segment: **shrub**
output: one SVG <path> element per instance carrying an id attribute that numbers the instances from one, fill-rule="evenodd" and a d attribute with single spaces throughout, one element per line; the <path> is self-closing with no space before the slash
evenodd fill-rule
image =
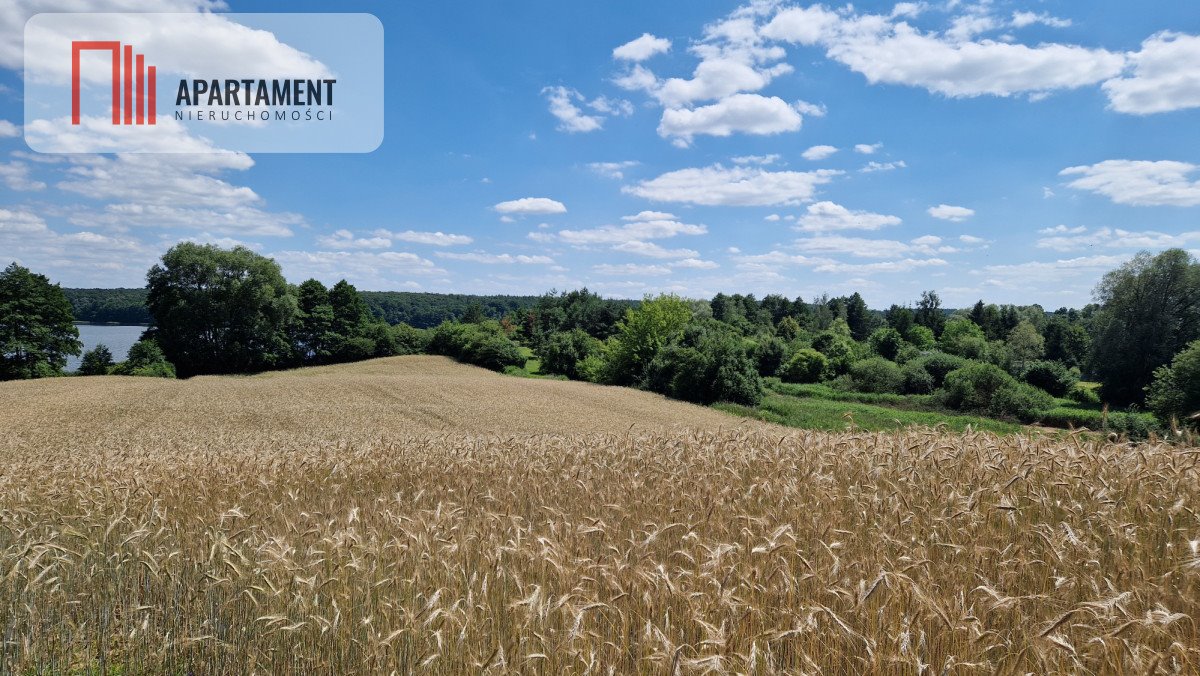
<path id="1" fill-rule="evenodd" d="M 780 378 L 786 382 L 801 383 L 815 383 L 823 379 L 828 370 L 828 359 L 823 353 L 811 348 L 803 348 L 796 351 L 779 372 Z"/>
<path id="2" fill-rule="evenodd" d="M 646 369 L 644 385 L 649 389 L 677 399 L 705 404 L 721 401 L 754 406 L 761 400 L 763 387 L 754 362 L 736 336 L 704 326 L 692 326 L 681 339 L 658 351 Z"/>
<path id="3" fill-rule="evenodd" d="M 1062 364 L 1054 361 L 1034 361 L 1027 365 L 1022 375 L 1022 379 L 1029 384 L 1044 390 L 1054 396 L 1059 397 L 1065 396 L 1078 383 L 1078 377 Z"/>
<path id="4" fill-rule="evenodd" d="M 771 376 L 776 374 L 787 358 L 787 346 L 785 342 L 778 338 L 773 337 L 765 339 L 754 348 L 753 356 L 760 376 Z"/>
<path id="5" fill-rule="evenodd" d="M 524 366 L 525 360 L 517 345 L 503 334 L 498 324 L 492 321 L 486 321 L 478 324 L 464 324 L 445 322 L 433 330 L 428 348 L 430 353 L 448 356 L 460 361 L 501 372 L 506 366 Z"/>
<path id="6" fill-rule="evenodd" d="M 152 339 L 142 339 L 135 343 L 130 349 L 126 360 L 114 366 L 110 371 L 115 375 L 146 376 L 151 377 L 176 378 L 176 372 L 174 367 L 167 359 L 156 341 Z"/>
<path id="7" fill-rule="evenodd" d="M 879 356 L 887 360 L 895 360 L 905 342 L 900 333 L 894 328 L 886 327 L 878 329 L 871 334 L 869 338 L 869 343 L 873 352 Z"/>
<path id="8" fill-rule="evenodd" d="M 1200 418 L 1196 418 L 1200 411 L 1200 340 L 1191 343 L 1174 357 L 1170 365 L 1161 367 L 1155 370 L 1154 379 L 1147 389 L 1147 406 L 1163 423 L 1168 424 L 1174 420 L 1182 424 L 1194 427 L 1200 426 Z"/>
<path id="9" fill-rule="evenodd" d="M 106 375 L 114 364 L 113 356 L 108 347 L 103 344 L 99 344 L 94 348 L 84 353 L 78 371 L 79 375 Z"/>
<path id="10" fill-rule="evenodd" d="M 948 373 L 966 365 L 967 361 L 959 357 L 941 352 L 932 352 L 910 363 L 914 364 L 928 373 L 932 379 L 933 389 L 941 388 Z"/>
<path id="11" fill-rule="evenodd" d="M 980 412 L 996 416 L 1013 416 L 1025 421 L 1031 421 L 1054 406 L 1053 398 L 1045 392 L 1026 384 L 1018 382 L 1002 369 L 992 364 L 971 363 L 948 374 L 944 382 L 943 401 L 949 408 Z"/>
<path id="12" fill-rule="evenodd" d="M 1102 402 L 1096 389 L 1085 387 L 1081 384 L 1077 383 L 1066 393 L 1066 398 L 1083 405 L 1089 405 L 1098 406 Z"/>
<path id="13" fill-rule="evenodd" d="M 536 349 L 541 362 L 542 371 L 548 373 L 561 374 L 573 379 L 581 378 L 578 364 L 601 347 L 601 342 L 581 329 L 574 329 L 567 332 L 554 332 Z"/>
<path id="14" fill-rule="evenodd" d="M 854 362 L 848 371 L 855 390 L 870 393 L 902 393 L 904 384 L 904 377 L 900 367 L 895 363 L 881 357 L 875 357 Z"/>
<path id="15" fill-rule="evenodd" d="M 904 338 L 913 345 L 922 350 L 932 349 L 936 344 L 936 340 L 933 331 L 927 327 L 919 324 L 913 324 L 907 331 Z"/>
<path id="16" fill-rule="evenodd" d="M 401 323 L 391 327 L 396 348 L 396 354 L 403 355 L 426 353 L 430 340 L 430 331 L 416 328 L 405 323 Z"/>
<path id="17" fill-rule="evenodd" d="M 903 393 L 908 394 L 931 394 L 936 388 L 933 376 L 927 371 L 918 359 L 907 363 L 902 367 L 903 383 Z"/>
<path id="18" fill-rule="evenodd" d="M 897 363 L 902 365 L 914 360 L 922 356 L 922 351 L 915 346 L 906 343 L 902 346 L 894 360 Z"/>
<path id="19" fill-rule="evenodd" d="M 856 360 L 856 354 L 855 343 L 850 339 L 833 332 L 827 331 L 817 335 L 813 341 L 813 348 L 825 355 L 828 361 L 828 372 L 832 375 L 839 375 L 847 373 L 851 364 Z"/>

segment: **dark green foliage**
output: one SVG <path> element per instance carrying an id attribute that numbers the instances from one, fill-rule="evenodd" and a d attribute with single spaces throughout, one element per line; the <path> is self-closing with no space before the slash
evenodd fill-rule
<path id="1" fill-rule="evenodd" d="M 566 375 L 570 379 L 581 379 L 581 374 L 578 367 L 579 363 L 601 350 L 602 343 L 582 329 L 577 328 L 570 331 L 554 333 L 544 340 L 535 351 L 541 361 L 541 370 L 546 373 Z"/>
<path id="2" fill-rule="evenodd" d="M 105 344 L 98 344 L 93 349 L 86 351 L 83 355 L 80 366 L 78 370 L 78 375 L 106 375 L 115 362 L 111 351 Z"/>
<path id="3" fill-rule="evenodd" d="M 131 346 L 126 360 L 114 366 L 110 371 L 113 375 L 121 375 L 172 378 L 176 378 L 176 371 L 173 365 L 168 361 L 159 345 L 152 339 L 144 338 Z"/>
<path id="4" fill-rule="evenodd" d="M 881 357 L 888 360 L 895 360 L 905 342 L 900 332 L 893 328 L 889 327 L 876 329 L 869 337 L 869 343 L 872 351 Z"/>
<path id="5" fill-rule="evenodd" d="M 1162 367 L 1156 370 L 1152 384 L 1148 387 L 1147 406 L 1162 422 L 1169 424 L 1173 421 L 1194 428 L 1200 428 L 1200 339 L 1188 345 L 1185 349 L 1175 356 L 1170 365 Z"/>
<path id="6" fill-rule="evenodd" d="M 753 357 L 756 363 L 759 375 L 766 377 L 775 375 L 783 364 L 787 356 L 787 344 L 779 338 L 771 337 L 762 339 L 754 348 Z"/>
<path id="7" fill-rule="evenodd" d="M 996 416 L 1012 416 L 1028 422 L 1034 420 L 1054 406 L 1053 398 L 1046 392 L 1017 381 L 1005 371 L 994 365 L 974 362 L 946 375 L 942 397 L 945 404 L 952 409 L 978 412 Z"/>
<path id="8" fill-rule="evenodd" d="M 1183 249 L 1170 249 L 1156 256 L 1143 253 L 1105 276 L 1095 292 L 1103 306 L 1093 320 L 1094 338 L 1089 370 L 1102 382 L 1105 401 L 1119 405 L 1141 402 L 1152 380 L 1156 369 L 1167 364 L 1190 342 L 1200 338 L 1200 265 Z"/>
<path id="9" fill-rule="evenodd" d="M 78 355 L 82 347 L 74 324 L 70 305 L 59 285 L 51 284 L 45 275 L 36 274 L 14 262 L 0 273 L 0 380 L 23 379 L 57 375 L 62 373 L 68 355 Z"/>
<path id="10" fill-rule="evenodd" d="M 796 351 L 778 372 L 780 378 L 786 382 L 797 383 L 815 383 L 820 381 L 827 375 L 829 368 L 828 358 L 822 352 L 809 348 L 803 348 Z"/>
<path id="11" fill-rule="evenodd" d="M 870 393 L 893 393 L 898 394 L 903 391 L 905 381 L 901 368 L 893 362 L 881 357 L 873 357 L 855 362 L 850 366 L 848 374 L 855 390 Z"/>
<path id="12" fill-rule="evenodd" d="M 915 315 L 911 308 L 901 306 L 894 304 L 885 311 L 884 316 L 888 326 L 896 330 L 902 335 L 907 335 L 909 331 L 915 324 Z"/>
<path id="13" fill-rule="evenodd" d="M 394 341 L 396 348 L 395 353 L 399 355 L 421 354 L 427 351 L 430 339 L 430 334 L 428 330 L 415 328 L 405 323 L 401 323 L 391 327 Z"/>
<path id="14" fill-rule="evenodd" d="M 934 378 L 921 361 L 918 359 L 907 362 L 902 368 L 903 384 L 903 393 L 908 394 L 923 395 L 932 393 L 936 388 Z"/>
<path id="15" fill-rule="evenodd" d="M 314 279 L 308 279 L 297 287 L 297 298 L 298 311 L 293 328 L 294 334 L 293 339 L 298 357 L 304 363 L 317 364 L 326 363 L 331 360 L 340 338 L 333 329 L 334 317 L 328 291 L 322 283 Z"/>
<path id="16" fill-rule="evenodd" d="M 1078 382 L 1072 389 L 1067 392 L 1066 398 L 1082 405 L 1098 407 L 1101 403 L 1100 396 L 1094 388 L 1085 387 Z"/>
<path id="17" fill-rule="evenodd" d="M 363 291 L 361 295 L 374 315 L 393 325 L 403 323 L 422 329 L 433 328 L 445 321 L 457 320 L 465 315 L 469 307 L 478 303 L 487 318 L 496 319 L 512 314 L 523 316 L 539 302 L 540 298 L 535 296 L 509 296 L 505 295 L 485 296 L 415 292 Z"/>
<path id="18" fill-rule="evenodd" d="M 922 350 L 928 350 L 934 348 L 936 344 L 936 340 L 932 331 L 926 327 L 914 324 L 908 331 L 904 333 L 905 338 L 909 343 Z"/>
<path id="19" fill-rule="evenodd" d="M 526 362 L 518 346 L 504 334 L 497 322 L 488 321 L 481 324 L 463 324 L 446 322 L 432 330 L 428 349 L 430 353 L 448 356 L 462 362 L 472 364 L 500 372 L 507 366 L 521 367 Z"/>
<path id="20" fill-rule="evenodd" d="M 526 315 L 526 333 L 535 346 L 555 333 L 568 332 L 578 329 L 597 339 L 603 340 L 616 333 L 618 323 L 625 315 L 625 311 L 638 305 L 633 301 L 605 299 L 583 287 L 579 290 L 559 293 L 551 292 L 540 297 Z"/>
<path id="21" fill-rule="evenodd" d="M 918 303 L 914 316 L 914 323 L 927 327 L 934 333 L 935 337 L 940 336 L 945 323 L 945 316 L 941 308 L 941 300 L 937 293 L 931 290 L 923 292 L 922 297 Z"/>
<path id="22" fill-rule="evenodd" d="M 1078 377 L 1062 364 L 1054 361 L 1035 361 L 1029 363 L 1022 374 L 1022 379 L 1029 384 L 1045 391 L 1056 397 L 1062 397 L 1072 390 L 1078 382 Z"/>
<path id="23" fill-rule="evenodd" d="M 184 242 L 170 249 L 148 273 L 148 306 L 156 324 L 151 333 L 183 378 L 206 373 L 246 373 L 283 366 L 292 362 L 294 350 L 289 331 L 296 315 L 296 298 L 281 274 L 278 264 L 243 247 L 226 250 L 213 246 Z"/>
<path id="24" fill-rule="evenodd" d="M 1085 328 L 1078 323 L 1073 323 L 1064 316 L 1055 315 L 1048 320 L 1043 331 L 1045 342 L 1045 359 L 1061 362 L 1069 367 L 1081 367 L 1086 363 L 1087 355 L 1090 349 L 1091 339 Z"/>
<path id="25" fill-rule="evenodd" d="M 146 288 L 120 288 L 108 289 L 91 288 L 87 289 L 62 289 L 71 305 L 75 321 L 100 324 L 106 323 L 128 325 L 141 325 L 150 323 L 151 319 L 146 303 L 147 293 Z"/>
<path id="26" fill-rule="evenodd" d="M 933 352 L 909 363 L 927 372 L 932 379 L 934 389 L 942 387 L 946 377 L 949 373 L 966 365 L 967 361 L 961 358 L 941 352 Z"/>
<path id="27" fill-rule="evenodd" d="M 605 354 L 605 361 L 602 381 L 608 384 L 623 385 L 634 385 L 644 381 L 646 368 L 660 350 L 678 339 L 692 318 L 692 311 L 688 304 L 675 295 L 662 295 L 656 298 L 647 298 L 635 309 L 627 310 L 624 319 L 617 324 L 617 330 Z"/>
<path id="28" fill-rule="evenodd" d="M 658 352 L 646 368 L 644 384 L 647 388 L 674 398 L 705 404 L 721 401 L 749 405 L 756 405 L 762 397 L 763 386 L 754 361 L 747 353 L 738 335 L 725 325 L 714 320 L 696 320 L 687 326 L 677 340 Z"/>
<path id="29" fill-rule="evenodd" d="M 964 317 L 954 317 L 945 323 L 942 334 L 938 340 L 939 347 L 947 353 L 969 359 L 983 360 L 986 356 L 988 345 L 986 338 L 982 329 L 972 321 Z"/>
<path id="30" fill-rule="evenodd" d="M 850 329 L 852 338 L 857 341 L 866 340 L 871 333 L 873 322 L 865 301 L 859 293 L 855 292 L 845 302 L 846 321 Z"/>

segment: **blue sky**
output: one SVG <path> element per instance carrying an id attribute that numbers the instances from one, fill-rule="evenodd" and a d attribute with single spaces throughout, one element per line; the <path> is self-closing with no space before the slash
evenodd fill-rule
<path id="1" fill-rule="evenodd" d="M 632 297 L 664 291 L 705 298 L 719 291 L 810 296 L 861 291 L 873 308 L 913 301 L 923 289 L 937 289 L 950 307 L 987 301 L 1081 306 L 1102 274 L 1143 249 L 1200 248 L 1200 14 L 1182 2 L 863 2 L 852 5 L 770 2 L 733 2 L 289 3 L 289 11 L 364 11 L 377 15 L 385 30 L 385 139 L 370 154 L 140 155 L 37 155 L 23 142 L 20 39 L 24 18 L 41 10 L 131 10 L 128 2 L 16 0 L 16 10 L 1 13 L 0 132 L 0 259 L 16 259 L 68 286 L 141 286 L 147 266 L 180 240 L 243 243 L 280 261 L 289 280 L 347 278 L 364 289 L 531 294 L 586 285 L 609 296 Z M 155 0 L 138 8 L 173 10 L 221 9 L 206 0 Z M 229 1 L 235 12 L 275 11 L 278 3 Z"/>

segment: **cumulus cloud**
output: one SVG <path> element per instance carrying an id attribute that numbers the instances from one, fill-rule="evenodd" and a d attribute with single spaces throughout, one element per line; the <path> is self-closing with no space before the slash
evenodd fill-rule
<path id="1" fill-rule="evenodd" d="M 801 154 L 804 159 L 812 161 L 819 161 L 827 158 L 838 152 L 838 148 L 830 145 L 818 145 L 810 147 Z"/>
<path id="2" fill-rule="evenodd" d="M 546 97 L 549 104 L 549 111 L 559 122 L 558 129 L 570 133 L 591 132 L 602 128 L 602 117 L 598 115 L 589 115 L 576 105 L 576 101 L 585 101 L 584 96 L 577 91 L 563 86 L 544 87 L 542 92 Z"/>
<path id="3" fill-rule="evenodd" d="M 962 222 L 975 215 L 975 211 L 969 208 L 944 204 L 939 204 L 938 206 L 930 207 L 926 212 L 931 216 L 938 219 L 954 222 Z"/>
<path id="4" fill-rule="evenodd" d="M 1038 13 L 1026 11 L 1017 11 L 1012 14 L 1011 25 L 1016 28 L 1022 28 L 1032 25 L 1039 24 L 1055 28 L 1065 28 L 1072 25 L 1072 20 L 1055 17 L 1046 13 Z"/>
<path id="5" fill-rule="evenodd" d="M 639 37 L 615 48 L 612 53 L 614 59 L 635 62 L 644 61 L 658 54 L 667 53 L 670 49 L 672 43 L 669 39 L 657 37 L 649 33 L 644 33 Z"/>
<path id="6" fill-rule="evenodd" d="M 658 259 L 687 259 L 699 256 L 699 252 L 689 249 L 668 249 L 651 241 L 631 240 L 615 245 L 612 250 Z"/>
<path id="7" fill-rule="evenodd" d="M 1127 261 L 1129 257 L 1120 255 L 1095 255 L 1050 261 L 1035 261 L 1013 264 L 989 265 L 970 273 L 984 278 L 984 283 L 993 287 L 1022 292 L 1040 291 L 1044 293 L 1048 289 L 1060 289 L 1063 296 L 1073 295 L 1079 287 L 1090 287 L 1103 274 Z"/>
<path id="8" fill-rule="evenodd" d="M 862 173 L 884 172 L 899 169 L 906 168 L 907 164 L 902 160 L 884 162 L 870 161 L 859 170 Z"/>
<path id="9" fill-rule="evenodd" d="M 17 191 L 35 191 L 44 189 L 47 185 L 41 181 L 35 180 L 30 177 L 30 168 L 25 162 L 13 161 L 6 163 L 0 163 L 0 179 L 9 189 Z"/>
<path id="10" fill-rule="evenodd" d="M 883 143 L 876 143 L 872 144 L 856 144 L 854 147 L 855 152 L 868 155 L 872 155 L 883 147 Z"/>
<path id="11" fill-rule="evenodd" d="M 757 135 L 771 135 L 798 130 L 802 124 L 802 116 L 794 107 L 777 97 L 767 97 L 756 94 L 734 94 L 713 104 L 690 109 L 684 108 L 664 110 L 658 129 L 659 136 L 676 139 L 676 145 L 687 146 L 697 134 L 724 137 L 737 133 Z"/>
<path id="12" fill-rule="evenodd" d="M 626 170 L 639 165 L 639 162 L 630 160 L 629 161 L 611 162 L 592 162 L 587 165 L 590 170 L 599 175 L 608 178 L 620 180 L 624 178 L 624 173 Z"/>
<path id="13" fill-rule="evenodd" d="M 592 268 L 596 273 L 604 275 L 625 276 L 659 276 L 668 275 L 672 272 L 670 268 L 662 265 L 651 265 L 627 263 L 625 264 L 602 264 L 594 265 Z"/>
<path id="14" fill-rule="evenodd" d="M 631 242 L 642 242 L 649 240 L 671 238 L 680 235 L 702 235 L 708 232 L 707 227 L 699 224 L 688 224 L 677 220 L 672 215 L 653 212 L 643 212 L 632 220 L 622 225 L 606 225 L 594 228 L 578 230 L 565 229 L 553 234 L 547 233 L 531 233 L 542 237 L 532 237 L 536 240 L 549 241 L 560 241 L 567 244 L 582 246 L 593 245 L 622 245 Z"/>
<path id="15" fill-rule="evenodd" d="M 1102 87 L 1109 98 L 1111 107 L 1118 112 L 1143 115 L 1200 107 L 1200 36 L 1161 31 L 1143 42 L 1139 51 L 1129 55 L 1132 71 L 1131 76 L 1111 79 Z"/>
<path id="16" fill-rule="evenodd" d="M 1072 188 L 1089 191 L 1107 197 L 1115 203 L 1137 206 L 1200 206 L 1200 180 L 1188 178 L 1200 169 L 1198 165 L 1176 161 L 1152 161 L 1108 160 L 1093 165 L 1070 167 L 1059 172 L 1063 176 L 1079 176 L 1067 184 Z"/>
<path id="17" fill-rule="evenodd" d="M 344 278 L 362 289 L 393 289 L 399 286 L 413 286 L 405 278 L 414 276 L 425 277 L 446 275 L 447 271 L 429 260 L 412 253 L 391 251 L 378 252 L 370 251 L 314 251 L 284 250 L 267 254 L 280 264 L 286 277 L 290 279 L 314 278 L 330 282 Z"/>
<path id="18" fill-rule="evenodd" d="M 20 136 L 20 127 L 7 120 L 0 120 L 0 138 L 11 138 Z"/>
<path id="19" fill-rule="evenodd" d="M 504 214 L 517 214 L 521 215 L 540 214 L 556 214 L 565 213 L 567 209 L 563 203 L 549 198 L 541 197 L 527 197 L 519 199 L 501 202 L 493 206 L 494 211 Z"/>
<path id="20" fill-rule="evenodd" d="M 772 172 L 761 168 L 744 166 L 728 168 L 716 164 L 707 167 L 680 169 L 623 188 L 623 192 L 656 201 L 689 203 L 708 206 L 765 206 L 798 204 L 810 200 L 819 185 L 827 184 L 842 172 L 834 170 L 821 170 L 809 172 L 781 171 Z"/>
<path id="21" fill-rule="evenodd" d="M 768 154 L 764 155 L 749 155 L 732 157 L 730 160 L 736 164 L 743 165 L 747 164 L 768 165 L 773 164 L 779 161 L 781 156 L 778 154 Z"/>
<path id="22" fill-rule="evenodd" d="M 390 232 L 386 230 L 377 230 L 374 234 L 400 241 L 435 246 L 447 246 L 464 245 L 472 243 L 473 239 L 467 235 L 450 234 L 439 231 L 433 232 L 428 232 L 408 230 L 400 232 Z"/>
<path id="23" fill-rule="evenodd" d="M 798 230 L 808 232 L 824 232 L 848 230 L 876 230 L 889 226 L 898 225 L 902 222 L 899 217 L 863 211 L 853 211 L 841 205 L 828 201 L 822 201 L 807 206 L 807 213 L 801 216 L 794 227 Z"/>
<path id="24" fill-rule="evenodd" d="M 495 254 L 479 252 L 463 253 L 452 253 L 439 251 L 434 254 L 440 258 L 451 260 L 493 265 L 498 264 L 510 265 L 519 264 L 551 265 L 555 262 L 552 258 L 542 255 L 514 255 L 506 253 L 500 254 Z"/>
<path id="25" fill-rule="evenodd" d="M 1195 246 L 1200 240 L 1200 231 L 1191 231 L 1174 234 L 1151 231 L 1130 231 L 1118 228 L 1100 228 L 1091 232 L 1085 227 L 1068 228 L 1060 226 L 1041 230 L 1040 233 L 1048 235 L 1037 240 L 1037 247 L 1056 251 L 1065 252 L 1099 248 L 1114 249 L 1162 249 L 1175 247 L 1184 248 Z"/>
<path id="26" fill-rule="evenodd" d="M 391 247 L 391 241 L 388 237 L 378 236 L 363 238 L 355 237 L 351 231 L 344 229 L 339 229 L 328 235 L 321 236 L 317 238 L 318 245 L 324 248 L 337 250 L 356 249 L 382 249 Z"/>
<path id="27" fill-rule="evenodd" d="M 928 255 L 952 253 L 956 251 L 955 247 L 943 246 L 940 238 L 933 236 L 920 237 L 908 242 L 880 239 L 850 237 L 835 235 L 821 235 L 799 240 L 795 243 L 797 249 L 806 254 L 847 255 L 863 258 L 871 258 L 894 259 L 917 254 Z"/>

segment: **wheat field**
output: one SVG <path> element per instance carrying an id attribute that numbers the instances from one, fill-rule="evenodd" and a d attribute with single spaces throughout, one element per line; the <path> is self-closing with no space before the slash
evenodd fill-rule
<path id="1" fill-rule="evenodd" d="M 1200 671 L 1200 450 L 1155 443 L 1128 446 L 1085 437 L 952 435 L 922 428 L 891 434 L 809 432 L 764 426 L 639 392 L 582 384 L 509 378 L 439 359 L 415 357 L 238 378 L 199 378 L 184 382 L 88 377 L 0 385 L 0 673 L 206 674 L 497 673 L 566 674 L 744 674 L 1193 673 Z"/>

